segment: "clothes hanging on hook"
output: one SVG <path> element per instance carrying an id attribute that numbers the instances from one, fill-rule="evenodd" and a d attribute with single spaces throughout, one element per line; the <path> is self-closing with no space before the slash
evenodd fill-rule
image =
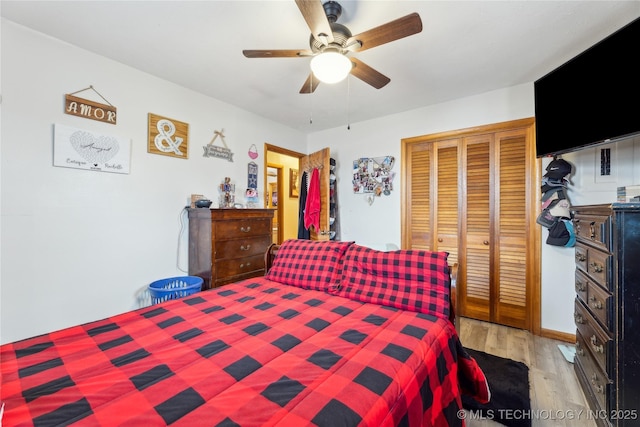
<path id="1" fill-rule="evenodd" d="M 303 239 L 310 240 L 310 234 L 309 230 L 305 228 L 305 213 L 307 196 L 308 182 L 308 177 L 307 172 L 303 172 L 301 178 L 301 183 L 299 199 L 298 231 L 298 239 Z"/>
<path id="2" fill-rule="evenodd" d="M 320 191 L 319 172 L 317 168 L 314 168 L 311 176 L 305 207 L 304 218 L 304 225 L 307 230 L 314 225 L 316 233 L 319 233 L 320 223 L 320 209 L 321 205 L 320 196 Z"/>

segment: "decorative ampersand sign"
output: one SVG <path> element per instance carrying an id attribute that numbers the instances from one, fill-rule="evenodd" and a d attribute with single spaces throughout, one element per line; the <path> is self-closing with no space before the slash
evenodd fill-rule
<path id="1" fill-rule="evenodd" d="M 172 138 L 176 131 L 175 125 L 171 121 L 164 119 L 158 121 L 157 126 L 156 125 L 159 134 L 155 136 L 155 145 L 157 149 L 165 153 L 172 152 L 178 155 L 183 155 L 179 148 L 183 141 L 181 137 Z"/>
<path id="2" fill-rule="evenodd" d="M 188 159 L 188 139 L 189 125 L 183 122 L 149 113 L 148 122 L 148 133 L 147 152 L 184 159 Z"/>

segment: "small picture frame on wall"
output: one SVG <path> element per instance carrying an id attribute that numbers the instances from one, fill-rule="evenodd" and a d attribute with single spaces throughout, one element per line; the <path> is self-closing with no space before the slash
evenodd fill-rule
<path id="1" fill-rule="evenodd" d="M 618 169 L 618 162 L 615 144 L 604 144 L 606 145 L 601 145 L 595 148 L 595 156 L 594 161 L 595 165 L 595 183 L 611 183 L 617 181 Z"/>
<path id="2" fill-rule="evenodd" d="M 298 169 L 296 169 L 290 168 L 289 173 L 289 197 L 294 198 L 298 198 L 299 196 Z"/>

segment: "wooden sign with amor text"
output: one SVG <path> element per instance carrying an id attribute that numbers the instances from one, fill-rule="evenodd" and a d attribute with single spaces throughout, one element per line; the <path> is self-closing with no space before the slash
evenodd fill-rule
<path id="1" fill-rule="evenodd" d="M 99 121 L 116 125 L 116 108 L 110 105 L 107 105 L 84 99 L 76 97 L 72 95 L 65 95 L 65 113 L 72 115 Z"/>
<path id="2" fill-rule="evenodd" d="M 189 124 L 150 113 L 148 115 L 148 152 L 151 153 L 186 159 L 188 158 L 188 136 Z"/>

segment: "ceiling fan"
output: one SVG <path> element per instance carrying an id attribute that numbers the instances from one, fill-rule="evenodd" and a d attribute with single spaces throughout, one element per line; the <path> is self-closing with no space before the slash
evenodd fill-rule
<path id="1" fill-rule="evenodd" d="M 347 56 L 353 52 L 359 52 L 421 32 L 422 28 L 422 21 L 417 13 L 413 13 L 353 36 L 347 27 L 336 22 L 342 12 L 342 7 L 335 1 L 328 1 L 323 4 L 321 0 L 296 0 L 297 5 L 311 31 L 309 44 L 311 49 L 289 50 L 243 50 L 244 56 L 248 58 L 307 57 L 312 57 L 311 72 L 300 90 L 301 94 L 313 93 L 321 81 L 332 83 L 341 80 L 346 77 L 349 73 L 377 89 L 381 88 L 390 82 L 389 78 L 356 58 Z M 343 62 L 344 69 L 341 76 L 324 78 L 318 75 L 322 71 L 317 69 L 323 60 L 331 58 Z"/>

